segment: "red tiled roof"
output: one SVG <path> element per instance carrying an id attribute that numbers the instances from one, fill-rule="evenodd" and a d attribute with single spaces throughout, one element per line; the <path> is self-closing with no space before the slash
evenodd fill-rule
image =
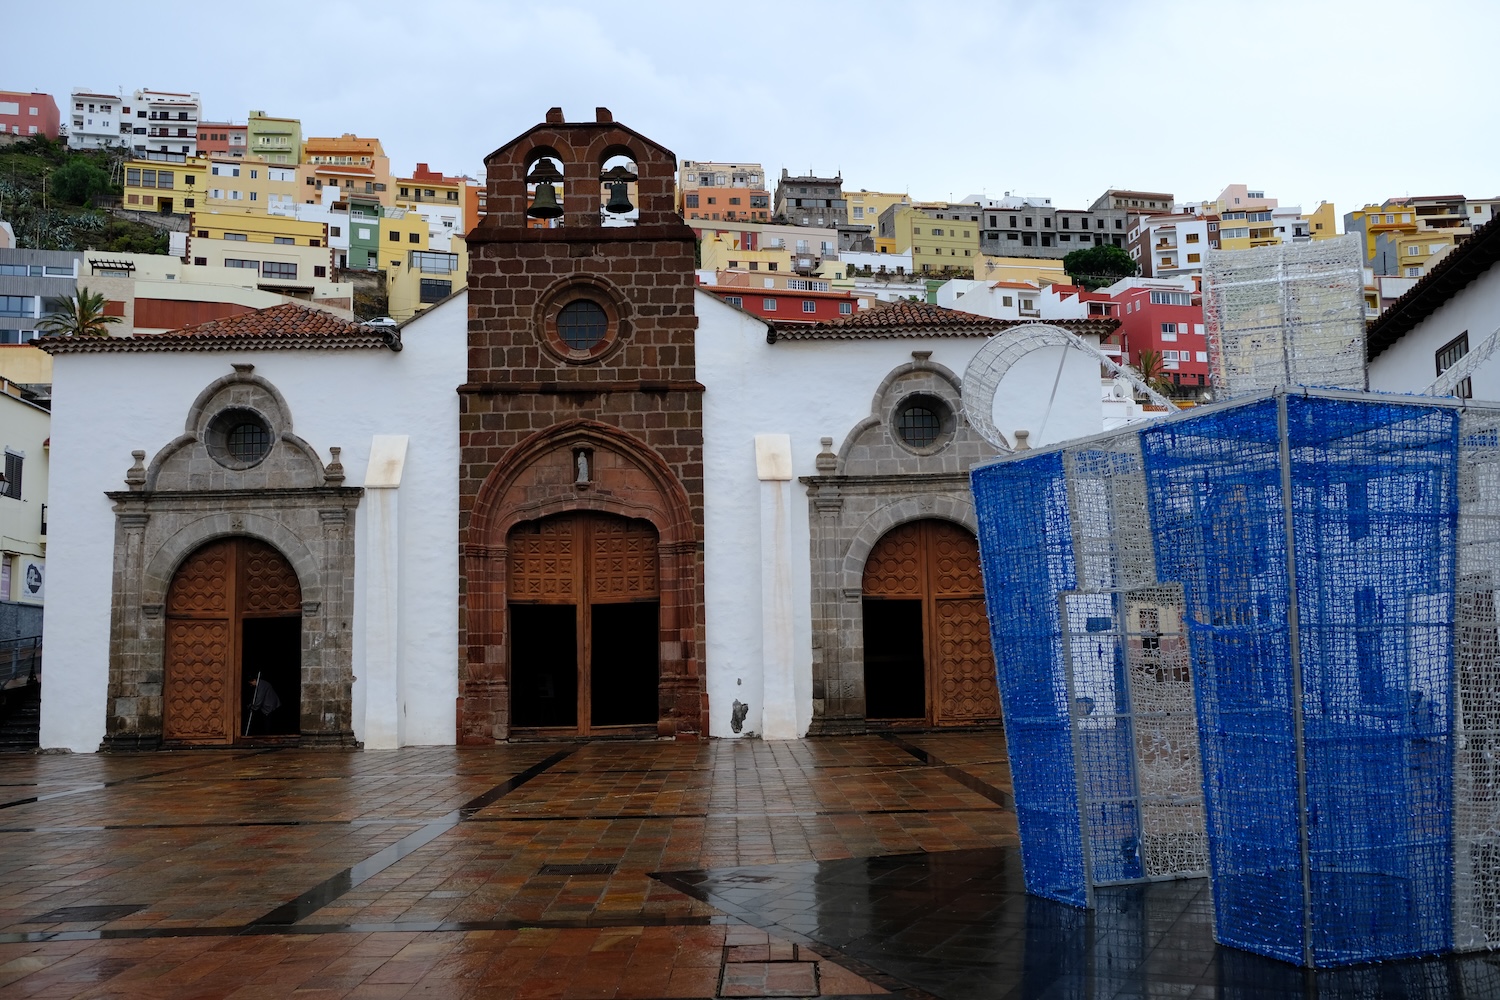
<path id="1" fill-rule="evenodd" d="M 987 336 L 1001 330 L 1039 320 L 1007 320 L 991 318 L 916 301 L 904 300 L 893 302 L 882 302 L 847 317 L 822 322 L 770 327 L 767 337 L 769 343 L 785 340 L 872 339 L 932 336 Z M 1049 320 L 1045 322 L 1082 334 L 1087 333 L 1107 336 L 1121 325 L 1117 319 L 1090 319 L 1086 320 Z"/>
<path id="2" fill-rule="evenodd" d="M 334 350 L 377 349 L 401 350 L 400 333 L 396 328 L 367 326 L 343 319 L 329 312 L 294 303 L 286 303 L 272 307 L 214 320 L 163 333 L 116 337 L 40 337 L 33 343 L 52 354 L 184 351 L 310 349 Z"/>

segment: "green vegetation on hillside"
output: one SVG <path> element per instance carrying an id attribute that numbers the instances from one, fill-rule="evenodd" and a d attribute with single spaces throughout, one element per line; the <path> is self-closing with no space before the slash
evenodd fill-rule
<path id="1" fill-rule="evenodd" d="M 0 147 L 0 219 L 10 223 L 21 248 L 56 250 L 94 250 L 165 254 L 168 246 L 168 233 L 151 226 L 114 216 L 107 211 L 94 207 L 95 198 L 120 195 L 125 152 L 121 151 L 70 151 L 65 145 L 42 136 Z"/>

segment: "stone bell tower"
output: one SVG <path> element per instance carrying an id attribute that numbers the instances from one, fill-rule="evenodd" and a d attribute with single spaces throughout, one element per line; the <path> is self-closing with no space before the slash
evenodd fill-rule
<path id="1" fill-rule="evenodd" d="M 675 154 L 597 110 L 595 122 L 567 122 L 555 107 L 541 123 L 487 156 L 487 212 L 468 236 L 468 380 L 460 389 L 461 654 L 458 717 L 460 743 L 479 744 L 521 736 L 657 735 L 692 739 L 707 732 L 707 698 L 704 680 L 702 388 L 695 375 L 694 235 L 673 209 Z"/>

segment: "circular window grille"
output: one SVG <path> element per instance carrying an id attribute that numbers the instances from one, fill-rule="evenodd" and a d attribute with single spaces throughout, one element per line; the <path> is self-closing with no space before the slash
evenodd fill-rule
<path id="1" fill-rule="evenodd" d="M 915 448 L 928 448 L 937 441 L 942 431 L 942 419 L 940 414 L 932 407 L 923 403 L 914 403 L 906 406 L 899 412 L 896 424 L 896 431 L 901 440 L 908 445 Z"/>
<path id="2" fill-rule="evenodd" d="M 608 334 L 608 317 L 603 308 L 593 301 L 582 299 L 571 302 L 561 309 L 557 317 L 557 334 L 568 348 L 577 351 L 589 351 L 601 343 Z"/>
<path id="3" fill-rule="evenodd" d="M 271 426 L 262 414 L 245 407 L 229 407 L 215 415 L 206 428 L 204 442 L 211 457 L 221 465 L 229 469 L 242 470 L 256 466 L 269 455 L 275 440 Z"/>
<path id="4" fill-rule="evenodd" d="M 272 446 L 268 428 L 257 422 L 243 422 L 232 427 L 226 436 L 225 444 L 227 452 L 236 461 L 253 464 L 266 456 Z"/>

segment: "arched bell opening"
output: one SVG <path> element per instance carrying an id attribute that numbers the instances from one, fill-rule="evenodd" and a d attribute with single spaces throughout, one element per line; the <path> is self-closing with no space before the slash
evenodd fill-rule
<path id="1" fill-rule="evenodd" d="M 614 147 L 606 151 L 600 166 L 600 225 L 608 227 L 624 227 L 637 225 L 639 217 L 639 176 L 636 162 L 627 150 Z"/>
<path id="2" fill-rule="evenodd" d="M 170 745 L 220 745 L 251 742 L 294 740 L 300 733 L 302 670 L 302 590 L 292 564 L 273 546 L 257 538 L 233 537 L 216 539 L 195 549 L 177 568 L 168 591 L 163 672 L 163 741 Z"/>
<path id="3" fill-rule="evenodd" d="M 565 175 L 563 160 L 557 152 L 549 147 L 542 147 L 531 154 L 527 161 L 525 174 L 527 198 L 526 223 L 529 228 L 557 228 L 564 225 Z"/>

